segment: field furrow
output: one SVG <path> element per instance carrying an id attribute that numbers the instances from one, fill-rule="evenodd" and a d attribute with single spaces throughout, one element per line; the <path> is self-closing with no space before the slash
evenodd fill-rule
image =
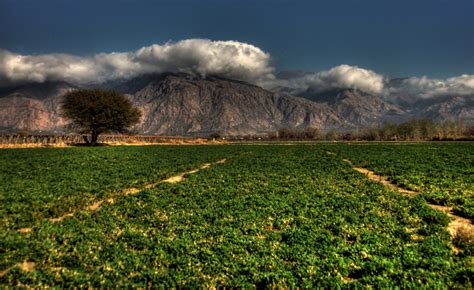
<path id="1" fill-rule="evenodd" d="M 0 284 L 4 286 L 24 285 L 34 287 L 54 286 L 63 287 L 207 287 L 280 287 L 285 288 L 308 287 L 455 287 L 472 288 L 473 244 L 470 234 L 460 233 L 453 241 L 447 229 L 450 219 L 447 214 L 434 209 L 427 204 L 423 195 L 408 196 L 367 178 L 340 159 L 357 160 L 358 152 L 350 157 L 351 145 L 289 145 L 247 146 L 243 145 L 215 146 L 158 147 L 163 164 L 173 164 L 169 161 L 178 158 L 194 166 L 165 173 L 156 182 L 175 176 L 185 177 L 178 182 L 160 182 L 146 189 L 147 176 L 135 194 L 114 197 L 114 202 L 95 210 L 79 211 L 59 223 L 44 219 L 37 219 L 32 231 L 18 232 L 21 222 L 3 215 L 11 224 L 1 234 Z M 150 167 L 149 155 L 144 155 L 136 160 Z M 18 207 L 18 218 L 24 212 Z M 456 154 L 468 154 L 460 149 Z M 214 162 L 225 158 L 225 162 Z"/>

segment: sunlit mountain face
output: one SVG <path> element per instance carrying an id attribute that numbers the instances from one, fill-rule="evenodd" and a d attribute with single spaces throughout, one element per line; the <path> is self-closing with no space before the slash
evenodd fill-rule
<path id="1" fill-rule="evenodd" d="M 180 73 L 156 73 L 140 75 L 132 78 L 111 80 L 103 83 L 83 84 L 72 84 L 62 81 L 49 81 L 41 83 L 30 83 L 2 88 L 0 98 L 0 125 L 3 132 L 13 132 L 21 130 L 36 132 L 66 132 L 65 121 L 60 116 L 60 102 L 63 95 L 80 87 L 90 87 L 115 90 L 126 94 L 143 113 L 142 123 L 133 128 L 134 132 L 145 134 L 207 136 L 215 132 L 232 136 L 265 134 L 284 128 L 298 129 L 315 128 L 322 130 L 351 130 L 379 125 L 386 122 L 397 123 L 416 118 L 428 118 L 440 122 L 462 117 L 468 123 L 473 121 L 474 95 L 447 95 L 427 97 L 404 95 L 387 95 L 383 93 L 366 92 L 356 88 L 326 88 L 326 90 L 312 86 L 300 91 L 294 88 L 281 86 L 269 89 L 243 81 L 230 79 L 219 76 L 200 76 L 196 74 Z M 282 80 L 282 84 L 288 80 L 275 78 L 272 83 Z"/>

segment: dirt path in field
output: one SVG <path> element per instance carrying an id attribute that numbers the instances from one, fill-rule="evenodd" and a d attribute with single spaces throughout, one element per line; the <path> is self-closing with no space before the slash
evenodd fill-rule
<path id="1" fill-rule="evenodd" d="M 16 264 L 12 267 L 6 269 L 2 271 L 0 271 L 0 278 L 2 277 L 14 268 L 19 268 L 25 272 L 30 272 L 34 271 L 36 267 L 36 263 L 34 262 L 29 262 L 25 260 L 25 261 Z"/>
<path id="2" fill-rule="evenodd" d="M 451 220 L 447 227 L 447 229 L 453 239 L 461 235 L 464 236 L 474 236 L 474 226 L 469 219 L 459 216 L 454 214 L 452 207 L 436 205 L 427 202 L 428 206 L 436 210 L 444 212 L 448 215 Z M 383 176 L 379 175 L 374 172 L 370 170 L 365 168 L 359 167 L 353 165 L 352 161 L 346 159 L 342 159 L 342 161 L 352 166 L 353 169 L 365 175 L 369 179 L 381 183 L 392 190 L 394 190 L 406 195 L 410 196 L 414 196 L 419 194 L 419 192 L 408 190 L 401 187 L 391 181 L 387 178 Z M 325 152 L 329 155 L 336 155 L 335 153 L 329 151 Z"/>
<path id="3" fill-rule="evenodd" d="M 368 179 L 384 184 L 384 185 L 392 190 L 398 191 L 404 194 L 409 195 L 416 195 L 419 193 L 414 191 L 413 191 L 400 187 L 394 183 L 392 182 L 387 178 L 383 176 L 375 174 L 374 172 L 365 168 L 354 166 L 353 165 L 352 161 L 351 161 L 347 159 L 342 159 L 342 161 L 352 166 L 353 169 L 367 176 Z"/>
<path id="4" fill-rule="evenodd" d="M 115 198 L 122 196 L 133 195 L 145 189 L 151 189 L 155 187 L 161 183 L 172 183 L 172 184 L 183 181 L 188 175 L 193 174 L 205 169 L 209 168 L 214 165 L 224 163 L 227 159 L 223 159 L 210 163 L 205 163 L 199 167 L 179 174 L 175 176 L 162 180 L 158 182 L 146 184 L 141 188 L 137 188 L 133 187 L 124 189 L 112 195 L 114 196 L 106 199 L 97 201 L 81 210 L 78 210 L 74 212 L 67 213 L 59 217 L 46 219 L 49 221 L 54 223 L 61 222 L 68 217 L 72 217 L 75 213 L 83 211 L 95 211 L 101 208 L 105 204 L 112 204 L 115 202 Z M 22 228 L 17 230 L 18 232 L 23 233 L 28 233 L 32 232 L 32 228 Z"/>

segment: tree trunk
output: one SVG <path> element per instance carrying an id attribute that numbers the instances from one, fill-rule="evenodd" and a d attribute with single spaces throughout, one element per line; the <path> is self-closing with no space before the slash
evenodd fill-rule
<path id="1" fill-rule="evenodd" d="M 87 135 L 84 135 L 83 138 L 86 143 L 86 144 L 90 144 L 90 142 Z"/>
<path id="2" fill-rule="evenodd" d="M 98 132 L 93 130 L 91 134 L 91 145 L 93 146 L 97 145 L 97 142 L 99 134 Z"/>

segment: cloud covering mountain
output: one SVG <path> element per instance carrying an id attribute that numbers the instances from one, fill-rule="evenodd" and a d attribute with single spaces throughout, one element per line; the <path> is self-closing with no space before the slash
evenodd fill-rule
<path id="1" fill-rule="evenodd" d="M 386 94 L 404 95 L 421 97 L 422 98 L 426 98 L 447 95 L 466 95 L 474 93 L 474 75 L 469 75 L 465 74 L 457 77 L 453 77 L 445 79 L 430 79 L 425 76 L 421 77 L 412 77 L 404 79 L 398 82 L 392 83 L 386 87 Z"/>
<path id="2" fill-rule="evenodd" d="M 257 47 L 249 44 L 233 41 L 214 41 L 203 39 L 190 39 L 177 42 L 168 42 L 163 45 L 155 44 L 131 52 L 111 53 L 101 53 L 93 56 L 83 57 L 66 54 L 20 55 L 4 50 L 0 50 L 0 81 L 5 82 L 39 82 L 63 80 L 74 83 L 102 82 L 120 78 L 128 78 L 147 73 L 182 72 L 201 75 L 219 75 L 224 77 L 242 80 L 257 80 L 263 78 L 272 78 L 273 68 L 269 65 L 270 55 Z"/>
<path id="3" fill-rule="evenodd" d="M 302 76 L 283 80 L 279 79 L 269 81 L 266 85 L 269 86 L 281 86 L 289 88 L 291 92 L 297 94 L 305 91 L 311 88 L 314 91 L 324 91 L 333 89 L 350 88 L 359 89 L 370 93 L 379 94 L 383 92 L 385 83 L 385 79 L 383 75 L 378 74 L 373 71 L 353 66 L 343 64 L 335 67 L 328 70 L 315 73 L 308 73 Z"/>
<path id="4" fill-rule="evenodd" d="M 425 76 L 402 79 L 395 82 L 383 75 L 371 70 L 344 64 L 320 72 L 304 74 L 282 79 L 275 77 L 270 54 L 253 45 L 236 41 L 214 41 L 206 39 L 189 39 L 176 42 L 147 46 L 131 52 L 100 53 L 92 56 L 79 56 L 64 54 L 22 55 L 0 49 L 0 86 L 22 83 L 64 80 L 76 84 L 100 83 L 117 79 L 125 79 L 148 73 L 181 72 L 202 76 L 213 75 L 250 82 L 267 88 L 284 87 L 292 94 L 298 94 L 310 89 L 315 93 L 333 89 L 351 88 L 382 96 L 401 95 L 425 98 L 443 95 L 459 95 L 474 94 L 474 75 L 464 75 L 443 79 L 431 79 Z"/>

